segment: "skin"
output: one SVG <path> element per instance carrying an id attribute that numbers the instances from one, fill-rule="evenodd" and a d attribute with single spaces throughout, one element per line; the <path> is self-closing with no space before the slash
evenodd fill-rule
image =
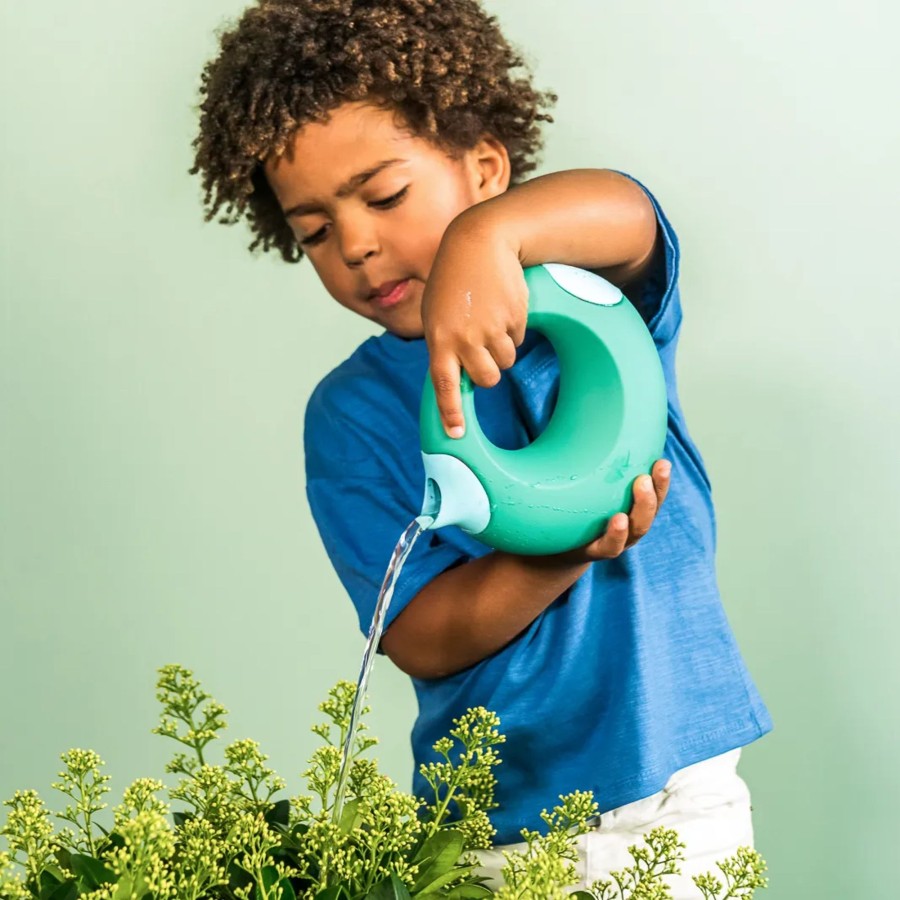
<path id="1" fill-rule="evenodd" d="M 265 160 L 265 174 L 292 230 L 329 294 L 341 305 L 405 338 L 425 337 L 442 420 L 450 437 L 461 436 L 465 426 L 460 406 L 459 381 L 462 367 L 479 386 L 492 387 L 512 364 L 525 332 L 527 294 L 522 268 L 551 260 L 594 270 L 622 288 L 642 278 L 659 250 L 655 212 L 643 191 L 630 180 L 607 170 L 573 170 L 546 175 L 510 189 L 509 155 L 501 142 L 487 134 L 473 147 L 452 154 L 409 132 L 395 112 L 356 101 L 336 108 L 325 122 L 308 123 L 298 130 L 286 154 Z M 671 465 L 659 459 L 650 474 L 635 479 L 631 513 L 613 516 L 605 533 L 585 547 L 554 556 L 526 557 L 495 551 L 438 575 L 408 605 L 383 636 L 382 647 L 403 672 L 422 679 L 443 677 L 473 665 L 508 644 L 597 560 L 615 558 L 647 533 L 668 491 Z M 382 284 L 408 278 L 398 303 L 386 307 L 371 295 Z"/>

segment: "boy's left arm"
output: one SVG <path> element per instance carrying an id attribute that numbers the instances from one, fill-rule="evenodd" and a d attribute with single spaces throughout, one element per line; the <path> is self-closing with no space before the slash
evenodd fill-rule
<path id="1" fill-rule="evenodd" d="M 448 226 L 428 278 L 421 309 L 437 402 L 446 431 L 452 437 L 462 435 L 464 425 L 459 391 L 460 371 L 464 368 L 474 383 L 486 388 L 498 384 L 501 370 L 512 367 L 525 333 L 528 293 L 522 269 L 546 262 L 563 263 L 594 270 L 620 287 L 639 280 L 652 263 L 659 238 L 655 211 L 645 192 L 629 178 L 608 170 L 581 169 L 543 175 L 465 210 Z"/>

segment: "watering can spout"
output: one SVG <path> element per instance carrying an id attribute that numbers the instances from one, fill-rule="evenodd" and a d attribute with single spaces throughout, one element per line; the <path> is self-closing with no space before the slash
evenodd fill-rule
<path id="1" fill-rule="evenodd" d="M 470 534 L 477 535 L 486 528 L 490 520 L 490 503 L 485 489 L 473 471 L 460 460 L 450 455 L 422 453 L 426 477 L 422 511 L 418 521 L 423 528 L 440 528 L 446 525 L 456 525 Z"/>

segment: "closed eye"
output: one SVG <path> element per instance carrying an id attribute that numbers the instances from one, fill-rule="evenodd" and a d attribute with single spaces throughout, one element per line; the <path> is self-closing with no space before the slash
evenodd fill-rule
<path id="1" fill-rule="evenodd" d="M 395 194 L 381 200 L 369 202 L 369 206 L 381 209 L 390 208 L 398 204 L 406 195 L 409 188 L 409 184 Z"/>
<path id="2" fill-rule="evenodd" d="M 409 184 L 396 193 L 386 198 L 379 200 L 369 202 L 368 206 L 378 209 L 390 209 L 402 202 L 409 190 Z M 299 241 L 302 246 L 314 246 L 320 243 L 325 239 L 327 226 L 323 226 L 317 232 Z"/>
<path id="3" fill-rule="evenodd" d="M 322 242 L 325 238 L 326 226 L 322 226 L 317 232 L 305 238 L 299 239 L 299 244 L 303 246 L 313 246 Z"/>

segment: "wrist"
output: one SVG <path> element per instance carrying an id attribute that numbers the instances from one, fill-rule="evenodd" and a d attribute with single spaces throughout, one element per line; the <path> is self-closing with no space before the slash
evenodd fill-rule
<path id="1" fill-rule="evenodd" d="M 480 247 L 489 246 L 500 252 L 507 251 L 516 255 L 517 259 L 522 260 L 522 241 L 513 219 L 505 215 L 502 201 L 505 194 L 470 206 L 454 218 L 446 230 L 445 237 L 454 242 L 458 241 Z"/>

